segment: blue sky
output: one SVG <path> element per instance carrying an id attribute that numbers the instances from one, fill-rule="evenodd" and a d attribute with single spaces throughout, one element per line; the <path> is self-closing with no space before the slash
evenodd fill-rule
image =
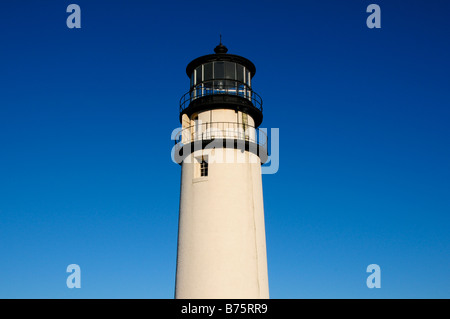
<path id="1" fill-rule="evenodd" d="M 450 298 L 450 215 L 450 42 L 449 1 L 437 1 L 113 1 L 7 0 L 0 3 L 0 298 L 173 298 L 174 289 L 179 196 L 180 167 L 170 160 L 172 130 L 178 126 L 178 100 L 190 87 L 184 68 L 193 58 L 212 53 L 221 32 L 229 52 L 252 59 L 257 69 L 252 86 L 264 99 L 264 119 L 261 127 L 280 129 L 280 170 L 274 175 L 263 175 L 270 294 L 272 298 Z M 73 2 L 81 6 L 81 29 L 66 28 L 66 7 Z M 66 266 L 73 263 L 81 266 L 81 289 L 66 288 Z M 371 2 L 381 6 L 381 29 L 368 29 L 366 8 Z M 381 289 L 368 289 L 366 267 L 373 262 L 381 267 Z"/>

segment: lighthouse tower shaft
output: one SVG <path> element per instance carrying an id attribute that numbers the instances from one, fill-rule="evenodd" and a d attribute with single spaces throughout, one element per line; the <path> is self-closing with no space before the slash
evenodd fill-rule
<path id="1" fill-rule="evenodd" d="M 181 99 L 180 118 L 183 127 L 179 135 L 176 151 L 181 160 L 181 185 L 175 298 L 269 298 L 261 166 L 261 161 L 265 159 L 266 136 L 256 128 L 262 122 L 262 100 L 251 90 L 251 79 L 255 72 L 254 65 L 248 60 L 239 56 L 226 54 L 226 49 L 221 43 L 215 50 L 216 54 L 201 57 L 191 62 L 186 69 L 191 81 L 191 90 Z"/>

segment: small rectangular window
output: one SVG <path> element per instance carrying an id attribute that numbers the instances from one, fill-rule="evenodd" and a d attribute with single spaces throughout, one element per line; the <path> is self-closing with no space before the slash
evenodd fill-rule
<path id="1" fill-rule="evenodd" d="M 203 180 L 207 180 L 203 177 L 207 177 L 209 173 L 208 161 L 208 157 L 209 156 L 205 155 L 203 156 L 195 157 L 194 170 L 193 178 L 194 178 L 193 182 L 197 182 Z"/>
<path id="2" fill-rule="evenodd" d="M 204 177 L 208 176 L 208 162 L 204 160 L 206 159 L 202 157 L 202 160 L 200 164 L 200 176 Z"/>

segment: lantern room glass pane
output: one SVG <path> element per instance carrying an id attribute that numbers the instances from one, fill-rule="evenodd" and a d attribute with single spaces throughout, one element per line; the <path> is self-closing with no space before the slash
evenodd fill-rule
<path id="1" fill-rule="evenodd" d="M 214 62 L 214 78 L 217 79 L 223 79 L 224 77 L 224 62 Z"/>
<path id="2" fill-rule="evenodd" d="M 236 64 L 232 62 L 225 62 L 225 78 L 228 79 L 236 79 L 236 69 L 235 71 Z"/>
<path id="3" fill-rule="evenodd" d="M 200 66 L 196 68 L 196 84 L 200 83 L 201 81 L 202 83 L 202 66 Z"/>
<path id="4" fill-rule="evenodd" d="M 242 65 L 238 64 L 237 63 L 236 68 L 237 75 L 236 79 L 241 82 L 244 82 L 244 67 Z"/>
<path id="5" fill-rule="evenodd" d="M 233 90 L 235 86 L 236 82 L 231 80 L 228 80 L 224 81 L 224 87 L 231 92 L 235 92 L 235 90 Z"/>
<path id="6" fill-rule="evenodd" d="M 213 77 L 213 64 L 211 63 L 206 63 L 204 66 L 204 80 L 207 81 L 212 79 Z"/>
<path id="7" fill-rule="evenodd" d="M 222 80 L 218 80 L 220 81 L 214 81 L 214 88 L 217 89 L 222 90 L 224 87 L 224 82 L 226 81 Z"/>
<path id="8" fill-rule="evenodd" d="M 205 82 L 204 85 L 205 91 L 205 95 L 209 95 L 214 94 L 213 85 L 213 81 L 208 81 L 210 82 Z"/>

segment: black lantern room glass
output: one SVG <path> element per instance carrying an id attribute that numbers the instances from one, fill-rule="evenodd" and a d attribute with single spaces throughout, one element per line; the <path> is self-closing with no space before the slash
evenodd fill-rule
<path id="1" fill-rule="evenodd" d="M 202 64 L 195 68 L 191 76 L 191 98 L 202 97 L 200 96 L 219 94 L 228 94 L 240 96 L 246 98 L 251 99 L 251 73 L 246 67 L 236 62 L 224 61 L 215 61 Z"/>

